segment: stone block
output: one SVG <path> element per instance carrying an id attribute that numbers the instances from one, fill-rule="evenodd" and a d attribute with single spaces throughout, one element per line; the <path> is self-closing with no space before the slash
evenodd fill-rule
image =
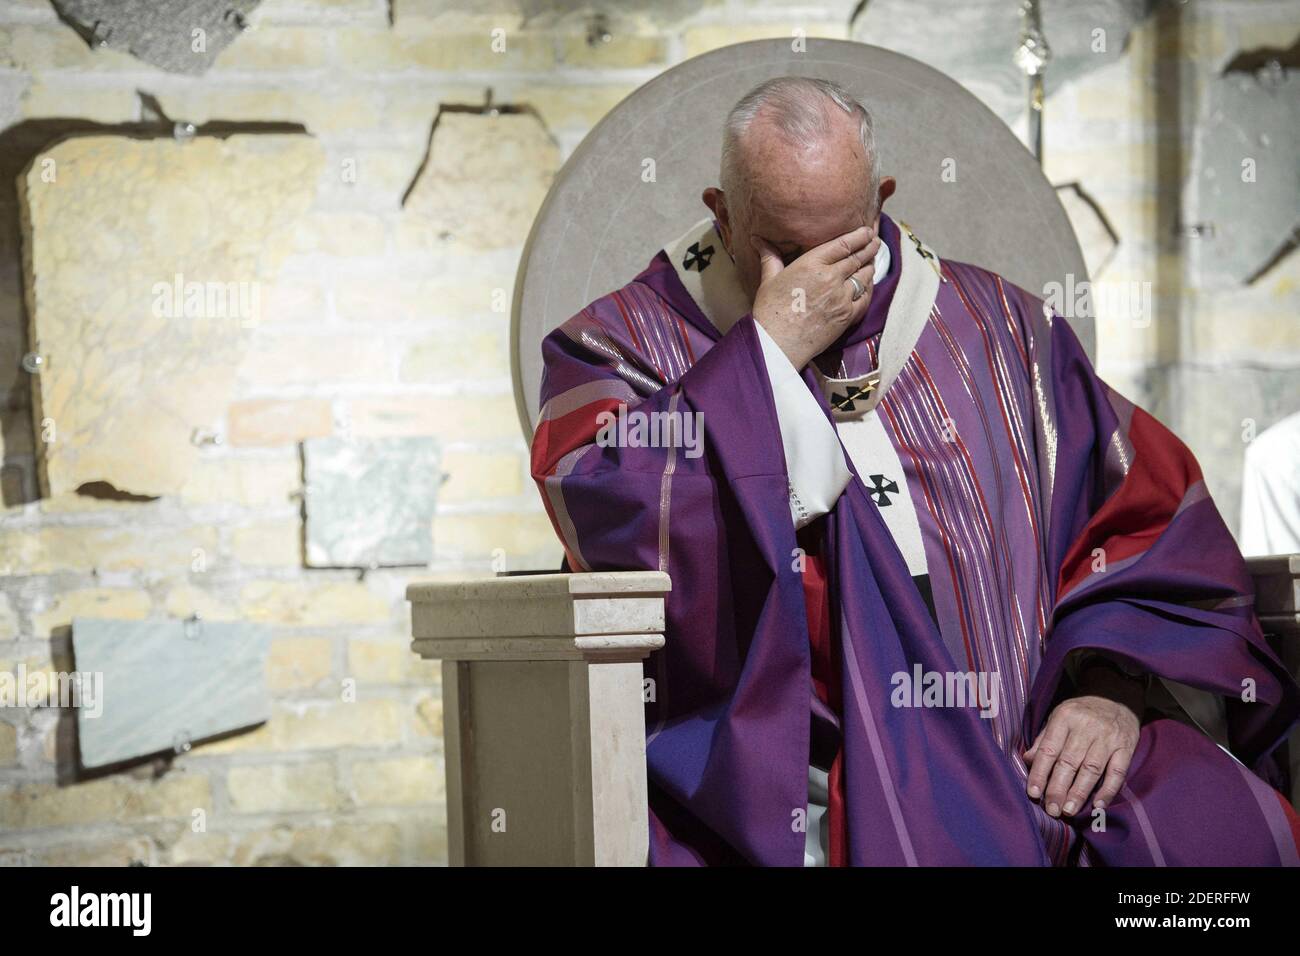
<path id="1" fill-rule="evenodd" d="M 306 562 L 311 567 L 357 567 L 427 565 L 432 558 L 431 528 L 440 478 L 438 444 L 432 438 L 360 439 L 320 438 L 303 443 L 306 490 Z"/>
<path id="2" fill-rule="evenodd" d="M 135 494 L 175 494 L 187 482 L 198 453 L 192 435 L 219 422 L 230 399 L 235 372 L 248 350 L 262 283 L 273 280 L 300 218 L 312 201 L 322 159 L 320 147 L 307 137 L 238 135 L 223 139 L 200 137 L 187 143 L 94 136 L 67 139 L 36 157 L 21 181 L 32 343 L 46 361 L 41 375 L 32 377 L 37 421 L 49 421 L 54 434 L 39 446 L 48 495 L 57 495 L 98 480 Z"/>
<path id="3" fill-rule="evenodd" d="M 271 713 L 264 677 L 267 634 L 262 627 L 242 622 L 159 620 L 119 621 L 77 617 L 73 622 L 73 644 L 78 672 L 103 676 L 99 715 L 84 706 L 78 709 L 78 733 L 82 765 L 97 767 L 163 751 L 186 748 L 194 741 L 262 723 Z"/>

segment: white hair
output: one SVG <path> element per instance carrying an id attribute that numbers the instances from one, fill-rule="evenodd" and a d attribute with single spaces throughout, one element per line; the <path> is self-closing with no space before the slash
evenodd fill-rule
<path id="1" fill-rule="evenodd" d="M 869 194 L 865 199 L 869 219 L 874 217 L 881 175 L 879 154 L 876 148 L 872 116 L 865 106 L 840 85 L 823 79 L 795 76 L 781 76 L 764 82 L 745 94 L 730 111 L 725 122 L 719 185 L 735 204 L 747 205 L 750 198 L 749 184 L 741 160 L 741 139 L 760 112 L 786 138 L 796 144 L 815 144 L 832 133 L 828 104 L 832 104 L 850 116 L 858 118 L 860 137 L 867 161 L 869 178 Z"/>

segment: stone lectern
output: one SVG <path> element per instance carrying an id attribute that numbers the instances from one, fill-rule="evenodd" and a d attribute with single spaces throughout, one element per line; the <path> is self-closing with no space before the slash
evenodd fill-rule
<path id="1" fill-rule="evenodd" d="M 413 650 L 426 659 L 442 659 L 448 843 L 450 865 L 646 865 L 648 838 L 647 789 L 642 660 L 664 643 L 664 595 L 670 588 L 669 576 L 661 571 L 523 575 L 445 583 L 412 584 L 406 592 L 412 607 Z"/>

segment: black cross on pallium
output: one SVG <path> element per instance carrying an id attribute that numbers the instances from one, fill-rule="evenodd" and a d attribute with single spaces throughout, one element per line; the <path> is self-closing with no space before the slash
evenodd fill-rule
<path id="1" fill-rule="evenodd" d="M 843 411 L 855 411 L 854 401 L 866 400 L 875 388 L 875 383 L 868 382 L 860 386 L 855 385 L 847 387 L 846 393 L 841 394 L 832 390 L 831 397 L 831 403 L 836 410 Z"/>
<path id="2" fill-rule="evenodd" d="M 695 242 L 688 248 L 686 256 L 683 261 L 683 267 L 688 271 L 693 268 L 697 271 L 701 272 L 708 267 L 715 252 L 715 247 L 710 245 L 701 250 L 699 242 Z"/>
<path id="3" fill-rule="evenodd" d="M 933 262 L 935 258 L 932 252 L 925 248 L 919 238 L 909 232 L 909 236 L 913 242 L 919 254 L 924 258 Z"/>
<path id="4" fill-rule="evenodd" d="M 899 222 L 899 224 L 909 237 L 914 244 L 919 255 L 928 261 L 930 266 L 936 273 L 942 282 L 946 283 L 947 280 L 939 266 L 937 258 L 931 251 L 924 247 L 921 241 L 911 230 L 906 223 Z"/>
<path id="5" fill-rule="evenodd" d="M 869 475 L 872 485 L 868 490 L 880 508 L 888 506 L 892 503 L 887 495 L 899 493 L 899 489 L 896 483 L 879 474 Z"/>

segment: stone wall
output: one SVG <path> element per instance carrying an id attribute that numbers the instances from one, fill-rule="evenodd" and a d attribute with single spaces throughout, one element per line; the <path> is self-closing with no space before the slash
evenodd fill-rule
<path id="1" fill-rule="evenodd" d="M 855 2 L 808 5 L 720 0 L 598 3 L 606 21 L 532 1 L 263 0 L 243 34 L 201 78 L 165 73 L 115 49 L 92 51 L 40 0 L 0 2 L 0 435 L 4 460 L 0 553 L 0 669 L 68 668 L 72 617 L 253 619 L 272 628 L 267 670 L 273 716 L 264 726 L 166 758 L 94 775 L 78 769 L 71 714 L 53 709 L 0 709 L 0 863 L 436 863 L 445 860 L 438 672 L 409 653 L 404 587 L 410 579 L 557 566 L 560 554 L 529 478 L 509 378 L 509 302 L 519 250 L 550 177 L 591 126 L 627 93 L 674 63 L 729 42 L 795 33 L 886 42 L 868 14 L 851 24 Z M 1170 148 L 1195 132 L 1207 88 L 1239 49 L 1290 45 L 1300 28 L 1294 3 L 1221 1 L 1185 4 L 1175 31 L 1162 14 L 1139 21 L 1123 47 L 1053 87 L 1046 109 L 1046 169 L 1053 182 L 1079 181 L 1121 238 L 1102 278 L 1155 283 L 1156 322 L 1099 314 L 1101 374 L 1170 423 L 1197 453 L 1233 527 L 1244 418 L 1265 426 L 1300 405 L 1299 257 L 1291 254 L 1246 290 L 1208 290 L 1189 276 L 1175 228 L 1189 151 Z M 324 436 L 436 438 L 447 479 L 439 491 L 431 569 L 305 569 L 300 442 Z M 257 237 L 256 248 L 221 252 L 260 284 L 260 320 L 229 338 L 151 336 L 125 325 L 100 344 L 60 335 L 60 316 L 130 316 L 113 297 L 217 227 Z M 142 427 L 94 397 L 130 395 L 134 381 L 170 384 L 131 413 L 148 419 L 171 401 L 206 422 L 203 436 Z M 40 199 L 42 159 L 65 172 L 99 162 L 101 186 L 69 208 Z M 225 184 L 220 198 L 148 202 L 173 160 Z M 37 390 L 21 363 L 35 327 L 41 352 L 60 359 Z M 980 58 L 946 67 L 982 95 Z M 199 139 L 176 144 L 166 134 L 173 119 L 200 124 Z M 36 276 L 69 284 L 23 286 L 25 251 Z M 265 164 L 232 177 L 230 163 L 256 162 Z M 78 375 L 59 384 L 74 355 Z"/>

